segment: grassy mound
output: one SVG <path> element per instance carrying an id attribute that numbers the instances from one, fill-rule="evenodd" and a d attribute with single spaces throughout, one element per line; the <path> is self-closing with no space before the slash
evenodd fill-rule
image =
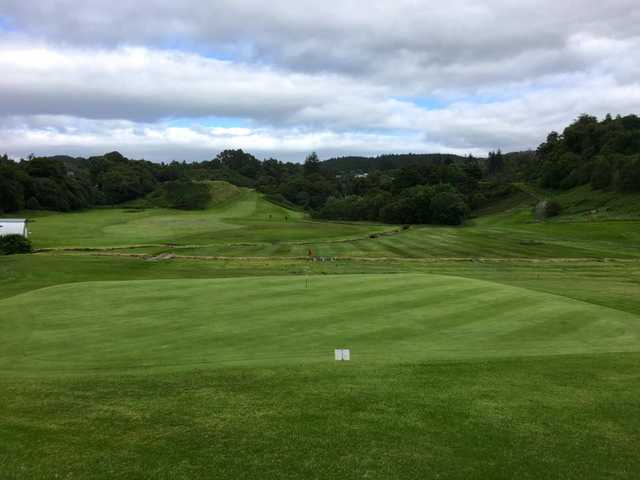
<path id="1" fill-rule="evenodd" d="M 333 348 L 352 347 L 354 364 L 384 364 L 411 361 L 611 352 L 640 350 L 640 320 L 633 314 L 553 295 L 483 281 L 436 275 L 405 274 L 401 275 L 356 275 L 309 277 L 291 276 L 213 280 L 191 280 L 96 282 L 64 285 L 30 292 L 0 301 L 4 318 L 0 325 L 0 369 L 23 374 L 145 370 L 186 370 L 234 365 L 294 365 L 306 363 L 331 363 Z"/>
<path id="2" fill-rule="evenodd" d="M 204 206 L 211 208 L 227 202 L 240 195 L 242 189 L 226 181 L 202 181 L 193 183 L 199 186 L 203 186 L 207 188 L 209 192 L 209 201 L 205 202 Z M 130 202 L 125 206 L 136 208 L 174 208 L 175 200 L 170 199 L 170 193 L 167 189 L 167 185 L 161 185 L 154 191 L 144 198 Z"/>

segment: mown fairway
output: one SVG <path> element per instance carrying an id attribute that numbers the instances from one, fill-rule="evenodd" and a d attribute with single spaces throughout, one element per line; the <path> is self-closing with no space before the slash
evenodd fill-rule
<path id="1" fill-rule="evenodd" d="M 59 214 L 47 212 L 35 216 L 30 227 L 35 246 L 40 248 L 53 247 L 106 247 L 140 245 L 210 245 L 242 245 L 253 244 L 270 245 L 276 243 L 323 239 L 359 238 L 365 236 L 370 232 L 390 230 L 389 226 L 374 226 L 324 223 L 310 221 L 303 213 L 278 206 L 265 200 L 262 195 L 248 189 L 237 189 L 236 193 L 205 210 L 185 211 L 157 208 L 104 208 L 84 212 Z"/>
<path id="2" fill-rule="evenodd" d="M 563 198 L 571 215 L 547 222 L 534 221 L 529 200 L 517 204 L 505 211 L 500 211 L 471 220 L 466 227 L 414 227 L 405 231 L 396 226 L 313 221 L 301 212 L 272 204 L 256 192 L 244 189 L 229 190 L 227 183 L 219 200 L 205 211 L 183 211 L 155 208 L 99 209 L 77 213 L 36 215 L 30 227 L 35 246 L 39 248 L 118 248 L 122 252 L 158 254 L 165 253 L 200 256 L 267 257 L 276 256 L 305 257 L 310 250 L 317 255 L 329 257 L 390 258 L 611 258 L 640 258 L 640 220 L 636 214 L 630 215 L 618 204 L 610 215 L 591 221 L 591 207 L 598 205 L 586 201 L 587 194 L 579 191 Z M 640 209 L 638 199 L 632 195 L 627 200 Z M 600 200 L 605 205 L 612 205 L 612 200 L 607 197 Z"/>
<path id="3" fill-rule="evenodd" d="M 572 214 L 549 223 L 531 222 L 527 205 L 481 217 L 465 228 L 420 228 L 371 239 L 371 233 L 398 229 L 392 226 L 334 224 L 310 221 L 301 214 L 272 204 L 253 192 L 243 191 L 204 211 L 103 209 L 73 214 L 43 215 L 32 225 L 36 247 L 97 247 L 159 245 L 120 252 L 176 253 L 171 261 L 115 256 L 116 252 L 55 252 L 0 258 L 0 478 L 187 478 L 464 478 L 621 478 L 638 478 L 640 470 L 640 280 L 637 220 L 591 221 Z M 298 259 L 309 250 L 339 258 L 322 263 Z M 334 363 L 333 348 L 352 348 L 352 362 Z M 221 260 L 197 258 L 201 255 L 229 256 Z"/>

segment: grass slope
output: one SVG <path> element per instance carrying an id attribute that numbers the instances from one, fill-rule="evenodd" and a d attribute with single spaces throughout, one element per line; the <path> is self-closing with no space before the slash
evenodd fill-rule
<path id="1" fill-rule="evenodd" d="M 210 195 L 209 208 L 215 207 L 230 201 L 241 195 L 242 190 L 238 187 L 228 182 L 216 180 L 218 181 L 205 181 L 199 182 L 207 185 Z M 171 208 L 170 202 L 167 200 L 165 188 L 161 185 L 154 191 L 143 198 L 137 199 L 126 203 L 125 206 L 129 208 Z"/>
<path id="2" fill-rule="evenodd" d="M 81 283 L 39 290 L 0 301 L 5 320 L 0 325 L 0 370 L 21 374 L 143 370 L 186 369 L 227 365 L 293 365 L 310 362 L 332 363 L 333 348 L 344 346 L 352 347 L 354 361 L 363 364 L 508 356 L 631 351 L 640 350 L 640 318 L 636 315 L 554 295 L 477 280 L 435 275 L 406 274 L 402 275 L 347 275 L 306 278 L 286 276 L 236 279 Z"/>
<path id="3" fill-rule="evenodd" d="M 640 193 L 623 193 L 614 191 L 596 190 L 587 185 L 574 188 L 569 190 L 551 191 L 530 186 L 520 185 L 523 190 L 528 192 L 532 197 L 556 201 L 563 207 L 562 216 L 554 221 L 578 221 L 589 222 L 596 221 L 627 220 L 636 221 L 640 220 Z"/>
<path id="4" fill-rule="evenodd" d="M 369 232 L 389 229 L 384 226 L 331 224 L 308 221 L 303 213 L 269 203 L 260 193 L 242 188 L 239 193 L 207 210 L 199 211 L 182 211 L 158 208 L 142 209 L 109 208 L 70 213 L 43 213 L 28 216 L 34 221 L 30 226 L 33 242 L 37 248 L 57 247 L 102 247 L 169 243 L 174 244 L 245 243 L 249 242 L 268 243 L 297 240 L 346 238 L 365 235 Z"/>

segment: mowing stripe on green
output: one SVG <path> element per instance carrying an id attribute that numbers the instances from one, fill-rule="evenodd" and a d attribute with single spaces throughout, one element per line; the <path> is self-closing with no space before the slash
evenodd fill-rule
<path id="1" fill-rule="evenodd" d="M 640 350 L 640 319 L 632 314 L 563 297 L 478 280 L 425 274 L 292 276 L 207 280 L 170 280 L 78 283 L 41 289 L 0 301 L 4 321 L 0 322 L 0 370 L 29 374 L 56 372 L 126 371 L 140 369 L 187 369 L 237 364 L 274 365 L 332 361 L 332 350 L 339 347 L 352 348 L 354 362 L 377 363 L 532 355 L 634 351 Z"/>

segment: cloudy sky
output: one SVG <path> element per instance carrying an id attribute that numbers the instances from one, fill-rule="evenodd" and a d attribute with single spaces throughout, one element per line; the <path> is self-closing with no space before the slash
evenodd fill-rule
<path id="1" fill-rule="evenodd" d="M 509 150 L 535 148 L 551 129 L 560 129 L 583 112 L 598 115 L 640 113 L 640 5 L 637 0 L 357 0 L 269 0 L 179 0 L 137 0 L 133 2 L 98 0 L 0 0 L 0 149 L 15 157 L 61 153 L 89 155 L 117 149 L 129 157 L 157 160 L 206 160 L 225 148 L 242 148 L 259 156 L 301 161 L 313 149 L 323 158 L 338 154 L 375 154 L 387 152 L 445 152 L 483 154 L 493 149 Z"/>

